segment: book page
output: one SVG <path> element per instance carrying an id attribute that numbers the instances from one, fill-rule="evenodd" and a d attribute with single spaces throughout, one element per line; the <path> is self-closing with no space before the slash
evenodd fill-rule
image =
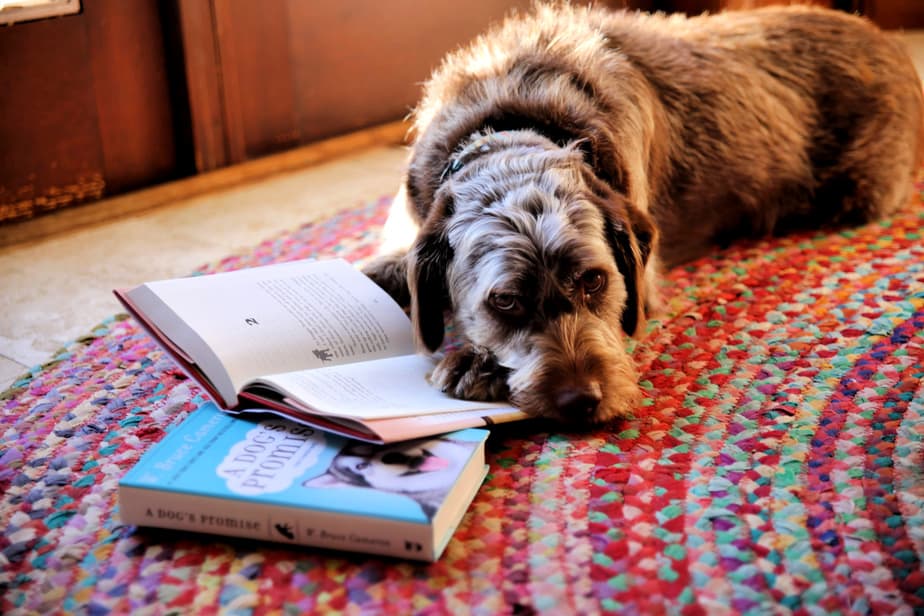
<path id="1" fill-rule="evenodd" d="M 370 362 L 362 362 L 313 370 L 284 373 L 256 379 L 252 384 L 269 386 L 321 414 L 364 420 L 370 420 L 491 408 L 510 407 L 505 403 L 481 402 L 456 399 L 447 395 L 428 381 L 428 376 L 436 364 L 434 359 L 419 355 L 407 355 Z"/>
<path id="2" fill-rule="evenodd" d="M 208 346 L 224 367 L 234 389 L 239 390 L 243 383 L 257 376 L 413 353 L 414 345 L 409 319 L 388 295 L 358 270 L 343 260 L 293 262 L 212 275 L 155 282 L 141 286 L 148 293 L 131 291 L 132 298 L 149 304 L 152 293 Z M 168 327 L 157 324 L 168 337 L 175 339 Z M 158 312 L 154 307 L 139 305 L 146 312 Z"/>

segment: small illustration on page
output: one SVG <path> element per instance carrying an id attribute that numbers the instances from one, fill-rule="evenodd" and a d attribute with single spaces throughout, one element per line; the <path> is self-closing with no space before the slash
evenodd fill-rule
<path id="1" fill-rule="evenodd" d="M 312 352 L 315 357 L 321 361 L 325 363 L 329 362 L 333 360 L 333 355 L 330 349 L 324 348 L 326 349 L 314 349 Z"/>

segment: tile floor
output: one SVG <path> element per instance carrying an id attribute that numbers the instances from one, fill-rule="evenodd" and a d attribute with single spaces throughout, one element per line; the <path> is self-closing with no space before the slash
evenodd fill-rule
<path id="1" fill-rule="evenodd" d="M 356 153 L 350 157 L 187 200 L 163 208 L 37 242 L 0 249 L 0 392 L 30 367 L 49 359 L 63 344 L 90 331 L 93 326 L 121 309 L 110 293 L 113 288 L 163 278 L 184 275 L 200 265 L 246 249 L 273 235 L 366 200 L 390 193 L 397 187 L 406 152 L 400 147 L 379 147 Z M 906 32 L 902 34 L 920 73 L 924 74 L 924 30 Z"/>

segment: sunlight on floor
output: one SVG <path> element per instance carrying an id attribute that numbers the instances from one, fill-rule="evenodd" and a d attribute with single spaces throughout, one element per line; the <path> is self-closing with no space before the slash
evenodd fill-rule
<path id="1" fill-rule="evenodd" d="M 122 310 L 111 293 L 113 288 L 135 285 L 146 281 L 185 275 L 201 265 L 247 249 L 282 232 L 396 191 L 407 152 L 401 147 L 381 147 L 363 151 L 349 157 L 181 202 L 170 206 L 41 241 L 0 250 L 0 315 L 0 392 L 29 368 L 46 360 L 65 343 L 88 332 L 103 319 Z"/>

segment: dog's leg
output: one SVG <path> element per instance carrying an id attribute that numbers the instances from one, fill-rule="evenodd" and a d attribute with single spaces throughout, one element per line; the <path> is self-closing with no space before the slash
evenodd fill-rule
<path id="1" fill-rule="evenodd" d="M 907 204 L 911 196 L 914 176 L 919 168 L 924 151 L 921 83 L 912 65 L 899 47 L 887 48 L 882 40 L 866 54 L 838 56 L 845 64 L 826 77 L 841 90 L 838 96 L 820 97 L 818 101 L 822 132 L 814 145 L 812 158 L 815 163 L 814 216 L 822 224 L 837 226 L 863 224 L 894 213 Z M 856 89 L 858 82 L 866 87 Z"/>
<path id="2" fill-rule="evenodd" d="M 920 124 L 909 121 L 899 124 L 879 116 L 885 114 L 874 108 L 855 129 L 854 141 L 846 145 L 835 165 L 819 174 L 819 184 L 814 193 L 815 207 L 814 214 L 822 225 L 851 226 L 862 224 L 893 214 L 909 202 L 913 186 L 913 176 L 918 167 L 916 138 L 917 128 Z M 884 102 L 881 108 L 888 108 Z"/>
<path id="3" fill-rule="evenodd" d="M 460 348 L 449 352 L 440 362 L 430 377 L 433 384 L 449 395 L 463 399 L 489 401 L 498 401 L 507 399 L 509 395 L 507 380 L 510 371 L 499 365 L 493 355 L 483 349 L 478 349 L 470 344 L 465 344 Z"/>
<path id="4" fill-rule="evenodd" d="M 409 201 L 406 194 L 404 182 L 393 198 L 388 217 L 382 231 L 382 240 L 377 252 L 377 256 L 363 268 L 363 272 L 387 292 L 403 308 L 410 306 L 410 297 L 408 288 L 406 259 L 407 251 L 416 236 L 418 225 L 411 214 Z"/>
<path id="5" fill-rule="evenodd" d="M 364 274 L 370 278 L 383 289 L 403 308 L 408 308 L 410 304 L 410 296 L 407 279 L 407 273 L 406 252 L 399 251 L 394 253 L 377 257 L 364 266 L 362 270 Z"/>

